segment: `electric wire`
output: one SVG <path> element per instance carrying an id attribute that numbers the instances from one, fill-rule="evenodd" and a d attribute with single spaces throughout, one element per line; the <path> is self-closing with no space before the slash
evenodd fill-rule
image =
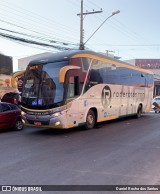
<path id="1" fill-rule="evenodd" d="M 38 21 L 39 23 L 41 19 L 42 22 L 42 20 L 46 22 L 48 23 L 46 24 L 50 23 L 53 27 L 53 23 L 60 26 L 61 28 L 65 29 L 70 32 L 76 31 L 74 32 L 77 33 L 77 29 L 74 29 L 70 30 L 70 27 L 63 25 L 65 24 L 59 24 L 61 23 L 57 22 L 50 18 L 47 18 L 43 16 L 43 17 L 40 15 L 36 13 L 32 12 L 29 10 L 23 8 L 17 5 L 15 5 L 11 3 L 9 4 L 14 6 L 9 6 L 7 2 L 7 5 L 1 4 L 3 3 L 1 2 L 6 3 L 5 1 L 1 0 L 0 6 L 1 5 L 5 7 L 7 7 L 13 11 L 15 11 L 23 14 L 24 16 L 24 11 L 28 13 L 31 13 L 29 14 L 31 15 L 27 14 L 27 16 L 32 18 L 32 20 L 34 19 L 38 19 Z"/>
<path id="2" fill-rule="evenodd" d="M 10 39 L 16 41 L 22 42 L 23 43 L 36 45 L 46 47 L 53 48 L 59 50 L 71 50 L 71 48 L 69 47 L 64 47 L 56 45 L 53 45 L 45 43 L 39 42 L 32 40 L 19 37 L 11 35 L 4 33 L 0 33 L 0 36 L 6 38 L 6 39 Z"/>
<path id="3" fill-rule="evenodd" d="M 45 20 L 45 29 L 47 24 L 48 25 L 49 21 L 48 19 Z M 66 34 L 71 34 L 71 32 L 73 32 L 73 30 L 69 30 L 69 33 Z M 41 23 L 40 21 L 43 21 L 39 19 L 38 22 L 36 22 L 36 25 L 37 23 Z M 53 27 L 49 26 L 48 32 L 49 31 L 49 29 L 52 29 Z M 63 32 L 64 30 L 60 30 L 60 32 L 62 31 Z M 27 16 L 30 16 L 30 15 L 26 14 Z M 34 13 L 34 18 L 36 18 Z M 35 25 L 32 25 L 32 27 L 35 26 Z M 25 21 L 25 25 L 26 25 L 26 21 Z M 72 36 L 72 40 L 74 36 Z M 3 14 L 3 16 L 6 16 Z M 23 24 L 24 24 L 24 21 L 23 21 Z M 52 23 L 52 26 L 53 26 L 53 23 Z M 40 26 L 42 28 L 42 25 Z M 14 8 L 12 8 L 14 10 Z M 20 18 L 22 18 L 21 16 Z M 32 16 L 31 16 L 33 18 Z M 41 18 L 39 17 L 39 18 Z M 47 22 L 46 21 L 47 20 Z M 2 8 L 1 8 L 2 9 Z M 24 13 L 23 13 L 24 14 Z M 33 14 L 33 13 L 32 13 Z M 32 20 L 33 21 L 33 20 Z M 55 26 L 54 26 L 55 27 Z M 29 29 L 28 29 L 29 30 Z"/>
<path id="4" fill-rule="evenodd" d="M 140 39 L 140 41 L 145 40 L 143 41 L 148 42 L 148 40 L 144 39 L 144 37 L 138 34 L 136 34 L 138 33 L 128 28 L 128 26 L 127 26 L 121 22 L 117 19 L 113 18 L 113 20 L 111 24 L 109 21 L 108 26 L 114 27 L 112 28 L 116 29 L 126 36 L 131 39 L 139 42 Z M 93 2 L 89 0 L 88 1 L 89 3 L 95 6 L 100 8 L 99 5 L 98 5 Z M 103 9 L 104 12 L 108 14 L 108 12 Z M 116 23 L 116 25 L 113 24 Z"/>

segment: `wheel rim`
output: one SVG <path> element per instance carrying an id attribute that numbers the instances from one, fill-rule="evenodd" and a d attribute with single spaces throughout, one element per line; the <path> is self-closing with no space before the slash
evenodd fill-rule
<path id="1" fill-rule="evenodd" d="M 91 125 L 89 126 L 93 125 L 94 121 L 94 118 L 92 114 L 89 114 L 87 117 L 87 121 L 88 125 Z"/>
<path id="2" fill-rule="evenodd" d="M 17 121 L 16 124 L 16 129 L 21 130 L 23 128 L 23 124 L 22 121 Z"/>

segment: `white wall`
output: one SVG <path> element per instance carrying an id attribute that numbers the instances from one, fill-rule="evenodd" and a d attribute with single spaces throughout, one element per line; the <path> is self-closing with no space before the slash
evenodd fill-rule
<path id="1" fill-rule="evenodd" d="M 23 71 L 27 69 L 26 68 L 30 61 L 42 56 L 42 57 L 48 55 L 52 53 L 49 52 L 44 52 L 46 53 L 42 53 L 35 55 L 34 55 L 27 57 L 19 59 L 18 60 L 18 69 L 19 71 Z"/>

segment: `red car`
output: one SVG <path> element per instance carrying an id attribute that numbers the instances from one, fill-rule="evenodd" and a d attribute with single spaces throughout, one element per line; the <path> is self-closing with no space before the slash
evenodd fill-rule
<path id="1" fill-rule="evenodd" d="M 0 102 L 0 129 L 13 128 L 11 129 L 17 130 L 18 130 L 18 131 L 23 129 L 23 124 L 21 116 L 21 109 L 17 106 L 13 104 L 2 102 Z"/>

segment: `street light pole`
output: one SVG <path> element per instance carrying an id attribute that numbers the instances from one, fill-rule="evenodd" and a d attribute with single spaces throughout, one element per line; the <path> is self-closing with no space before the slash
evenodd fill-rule
<path id="1" fill-rule="evenodd" d="M 109 17 L 106 18 L 103 22 L 92 34 L 86 41 L 83 45 L 83 48 L 84 46 L 92 37 L 101 27 L 108 19 L 117 14 L 121 12 L 118 10 L 117 11 L 112 13 Z"/>

